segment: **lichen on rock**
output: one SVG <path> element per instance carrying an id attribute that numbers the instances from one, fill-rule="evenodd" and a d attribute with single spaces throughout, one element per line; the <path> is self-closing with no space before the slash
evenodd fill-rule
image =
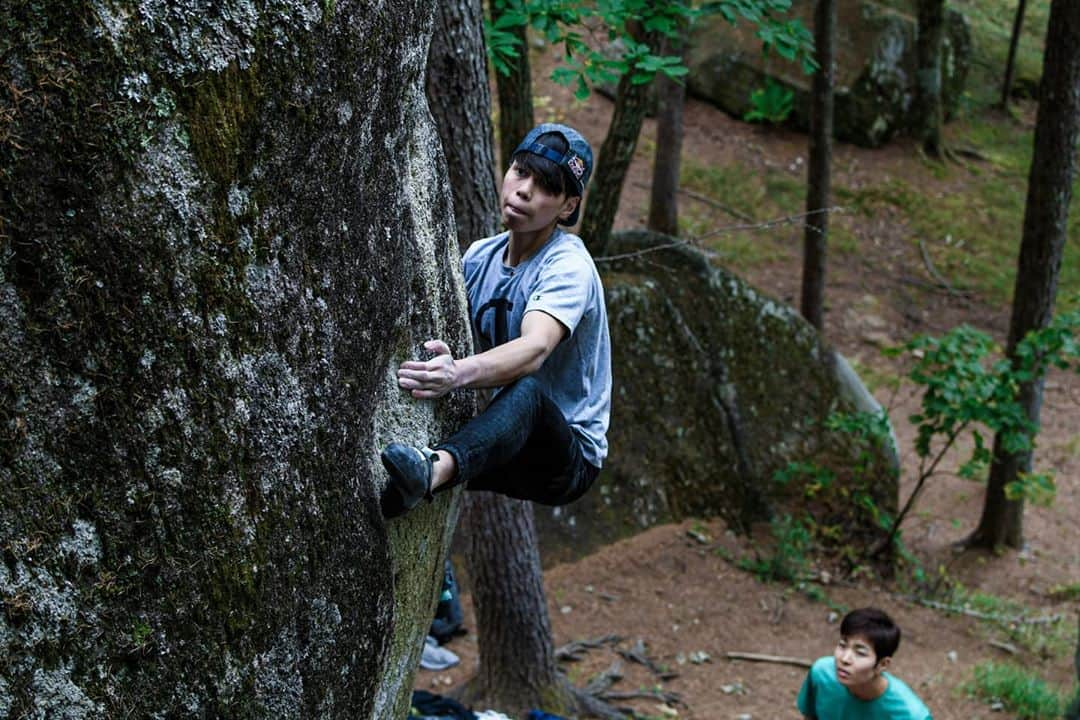
<path id="1" fill-rule="evenodd" d="M 418 0 L 163 2 L 47 1 L 0 11 L 0 452 L 0 715 L 91 717 L 372 717 L 407 703 L 408 678 L 434 603 L 454 500 L 447 498 L 387 529 L 379 515 L 377 496 L 385 480 L 377 455 L 376 427 L 409 426 L 419 435 L 440 436 L 471 412 L 465 398 L 434 405 L 409 401 L 386 371 L 437 334 L 459 348 L 468 344 L 464 297 L 439 149 L 422 93 L 432 6 Z"/>

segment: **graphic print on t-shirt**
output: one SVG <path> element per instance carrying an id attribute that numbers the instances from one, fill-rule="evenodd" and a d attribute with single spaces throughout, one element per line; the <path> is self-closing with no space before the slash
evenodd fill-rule
<path id="1" fill-rule="evenodd" d="M 473 319 L 474 325 L 478 336 L 481 340 L 481 346 L 486 349 L 506 343 L 509 339 L 508 317 L 514 306 L 512 302 L 507 297 L 493 297 L 480 307 Z M 493 317 L 490 323 L 484 324 L 485 316 L 489 311 L 493 311 Z"/>

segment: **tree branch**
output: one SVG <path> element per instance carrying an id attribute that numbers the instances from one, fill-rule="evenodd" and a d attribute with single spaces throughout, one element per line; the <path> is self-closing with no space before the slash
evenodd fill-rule
<path id="1" fill-rule="evenodd" d="M 730 660 L 743 660 L 768 663 L 794 665 L 800 667 L 808 668 L 812 667 L 813 662 L 805 659 L 787 656 L 780 656 L 765 654 L 742 652 L 727 652 L 726 657 Z"/>

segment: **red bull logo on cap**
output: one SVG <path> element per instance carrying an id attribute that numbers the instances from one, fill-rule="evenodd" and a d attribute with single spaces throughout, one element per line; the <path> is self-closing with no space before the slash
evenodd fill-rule
<path id="1" fill-rule="evenodd" d="M 580 181 L 585 171 L 585 165 L 581 158 L 576 155 L 572 155 L 567 161 L 567 166 L 572 173 Z"/>

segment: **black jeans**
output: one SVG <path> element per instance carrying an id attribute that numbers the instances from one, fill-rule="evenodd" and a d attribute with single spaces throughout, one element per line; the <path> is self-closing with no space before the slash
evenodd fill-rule
<path id="1" fill-rule="evenodd" d="M 462 483 L 470 490 L 486 490 L 547 505 L 564 505 L 582 496 L 594 482 L 599 470 L 584 459 L 579 439 L 571 429 L 559 409 L 531 376 L 526 376 L 505 387 L 493 400 L 487 408 L 446 441 L 435 447 L 452 455 L 457 465 L 457 474 L 451 482 L 439 488 L 439 492 Z"/>

